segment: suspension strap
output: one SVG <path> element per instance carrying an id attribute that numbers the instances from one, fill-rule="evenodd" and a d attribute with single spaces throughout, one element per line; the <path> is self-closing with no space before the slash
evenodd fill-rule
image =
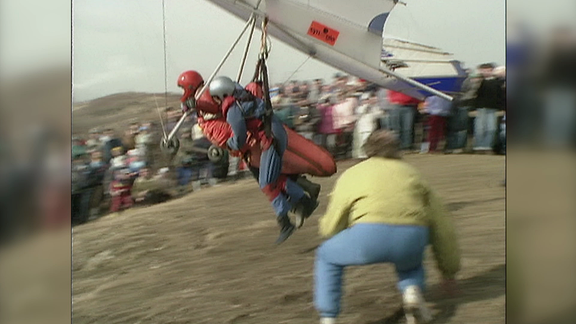
<path id="1" fill-rule="evenodd" d="M 265 114 L 263 118 L 264 130 L 267 137 L 272 138 L 272 134 L 271 127 L 273 111 L 272 105 L 270 97 L 270 89 L 269 85 L 268 72 L 266 62 L 269 54 L 269 50 L 267 38 L 267 27 L 268 19 L 264 18 L 261 29 L 262 33 L 260 53 L 257 65 L 255 76 L 259 75 L 259 81 L 262 82 L 263 89 L 263 93 L 265 104 L 266 110 Z"/>
<path id="2" fill-rule="evenodd" d="M 265 17 L 262 22 L 261 31 L 262 29 L 261 41 L 260 56 L 262 56 L 266 59 L 268 58 L 270 50 L 268 39 L 267 31 L 268 19 L 269 18 Z"/>

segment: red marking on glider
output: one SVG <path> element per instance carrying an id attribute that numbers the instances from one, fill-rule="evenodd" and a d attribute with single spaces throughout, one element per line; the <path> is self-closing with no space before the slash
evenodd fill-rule
<path id="1" fill-rule="evenodd" d="M 313 21 L 310 26 L 307 34 L 315 38 L 332 46 L 334 46 L 337 40 L 340 32 L 316 21 Z"/>

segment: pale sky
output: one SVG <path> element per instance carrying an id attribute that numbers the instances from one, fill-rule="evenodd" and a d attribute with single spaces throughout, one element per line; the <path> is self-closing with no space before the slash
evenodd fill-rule
<path id="1" fill-rule="evenodd" d="M 164 92 L 165 80 L 162 18 L 162 4 L 160 0 L 75 0 L 74 5 L 73 69 L 74 101 L 83 101 L 114 93 L 127 91 Z M 424 44 L 438 47 L 455 54 L 455 58 L 464 62 L 468 68 L 484 62 L 505 63 L 505 0 L 406 0 L 408 6 L 396 6 L 387 25 L 386 33 Z M 207 78 L 212 72 L 240 32 L 245 23 L 205 0 L 166 0 L 167 83 L 169 92 L 180 92 L 176 85 L 177 76 L 184 70 L 196 69 Z M 307 57 L 274 39 L 269 60 L 271 83 L 284 82 Z M 337 70 L 311 58 L 291 79 L 306 80 L 319 77 L 328 80 Z M 238 70 L 245 41 L 244 38 L 219 74 L 235 76 Z M 245 74 L 246 80 L 253 74 L 258 46 L 256 41 L 252 47 Z M 255 33 L 255 40 L 261 33 L 258 29 Z"/>

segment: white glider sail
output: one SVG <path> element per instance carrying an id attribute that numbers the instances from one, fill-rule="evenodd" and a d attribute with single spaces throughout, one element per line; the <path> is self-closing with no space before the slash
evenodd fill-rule
<path id="1" fill-rule="evenodd" d="M 453 68 L 456 63 L 450 60 L 439 50 L 421 45 L 383 38 L 384 27 L 387 19 L 398 0 L 365 0 L 359 1 L 337 0 L 207 0 L 244 20 L 248 20 L 253 12 L 261 19 L 268 17 L 268 34 L 305 53 L 331 66 L 389 89 L 402 92 L 421 99 L 432 94 L 451 99 L 445 92 L 449 92 L 448 85 L 457 82 L 464 77 L 460 68 Z M 395 73 L 404 69 L 408 74 Z"/>

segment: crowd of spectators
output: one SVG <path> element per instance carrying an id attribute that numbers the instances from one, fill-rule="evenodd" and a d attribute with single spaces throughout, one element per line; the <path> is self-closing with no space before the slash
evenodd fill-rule
<path id="1" fill-rule="evenodd" d="M 500 154 L 504 153 L 505 91 L 505 68 L 491 63 L 479 65 L 476 71 L 470 71 L 459 93 L 450 93 L 456 99 L 451 102 L 437 96 L 431 96 L 422 101 L 404 94 L 380 88 L 362 80 L 344 75 L 336 74 L 333 81 L 326 85 L 322 79 L 309 82 L 292 81 L 287 84 L 274 87 L 271 94 L 275 112 L 285 123 L 303 136 L 328 149 L 337 159 L 348 158 L 364 158 L 365 154 L 361 148 L 369 134 L 376 129 L 386 129 L 394 131 L 400 138 L 404 152 L 439 153 L 459 153 Z"/>
<path id="2" fill-rule="evenodd" d="M 459 93 L 452 93 L 455 99 L 451 102 L 437 96 L 431 96 L 422 101 L 398 92 L 387 90 L 360 79 L 337 73 L 331 82 L 318 79 L 311 81 L 293 81 L 272 87 L 270 95 L 275 114 L 288 126 L 306 138 L 325 148 L 337 159 L 366 159 L 362 146 L 373 130 L 386 129 L 394 131 L 400 139 L 404 153 L 478 153 L 483 154 L 504 153 L 505 69 L 488 63 L 478 66 L 477 71 L 470 71 Z M 236 178 L 243 164 L 238 158 L 226 157 L 222 163 L 216 165 L 208 160 L 206 151 L 211 144 L 203 135 L 193 116 L 188 117 L 179 132 L 180 148 L 175 155 L 167 157 L 160 152 L 159 143 L 163 132 L 169 133 L 183 114 L 180 110 L 169 107 L 165 109 L 166 123 L 132 122 L 120 138 L 112 128 L 91 129 L 86 140 L 76 136 L 73 140 L 73 206 L 80 222 L 99 215 L 107 208 L 111 212 L 118 212 L 137 204 L 152 204 L 162 202 L 188 189 L 197 190 L 206 185 L 211 186 L 228 176 Z"/>
<path id="3" fill-rule="evenodd" d="M 91 218 L 101 215 L 107 210 L 112 213 L 120 212 L 135 205 L 145 205 L 163 202 L 190 189 L 198 190 L 204 185 L 214 185 L 228 167 L 227 163 L 215 165 L 209 161 L 205 152 L 211 144 L 197 127 L 190 122 L 186 122 L 179 135 L 180 147 L 176 154 L 168 155 L 161 152 L 159 145 L 163 130 L 161 126 L 150 122 L 141 123 L 133 122 L 129 126 L 122 137 L 118 136 L 112 128 L 90 130 L 87 139 L 75 136 L 72 144 L 72 193 L 73 217 L 79 222 L 84 222 Z M 164 126 L 167 132 L 175 125 L 174 120 L 180 117 L 175 109 L 167 108 L 168 123 Z"/>

